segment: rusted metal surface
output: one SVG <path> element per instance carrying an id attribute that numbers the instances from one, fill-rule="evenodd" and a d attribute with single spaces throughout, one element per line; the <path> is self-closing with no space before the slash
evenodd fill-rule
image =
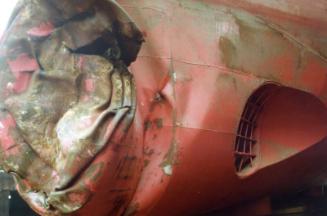
<path id="1" fill-rule="evenodd" d="M 76 215 L 196 215 L 231 206 L 241 201 L 254 199 L 318 182 L 326 177 L 326 164 L 327 100 L 327 20 L 323 0 L 316 1 L 310 8 L 306 7 L 307 1 L 284 1 L 283 5 L 268 1 L 187 0 L 169 1 L 156 0 L 76 1 L 30 0 L 21 2 L 1 43 L 0 120 L 1 167 L 14 175 L 21 195 L 40 215 L 61 215 L 65 213 Z M 247 105 L 268 85 L 279 86 L 252 120 L 256 127 L 249 133 L 238 133 L 241 123 L 249 120 L 245 115 Z M 239 151 L 239 139 L 256 141 L 255 158 L 252 151 Z M 246 160 L 237 158 L 240 154 L 250 159 L 252 166 L 247 166 L 248 171 L 240 173 Z"/>
<path id="2" fill-rule="evenodd" d="M 21 1 L 2 42 L 1 88 L 1 154 L 2 168 L 14 176 L 17 184 L 17 188 L 22 197 L 41 215 L 59 215 L 76 211 L 86 204 L 94 195 L 94 191 L 100 177 L 110 170 L 118 170 L 109 174 L 103 179 L 111 185 L 110 190 L 118 189 L 118 195 L 106 193 L 108 204 L 101 209 L 106 213 L 113 210 L 117 214 L 125 208 L 133 193 L 139 174 L 140 157 L 136 154 L 128 155 L 134 145 L 125 137 L 135 114 L 135 86 L 133 78 L 126 67 L 133 60 L 142 40 L 142 36 L 116 3 L 87 1 L 77 5 L 75 1 Z M 111 183 L 111 179 L 118 179 Z"/>

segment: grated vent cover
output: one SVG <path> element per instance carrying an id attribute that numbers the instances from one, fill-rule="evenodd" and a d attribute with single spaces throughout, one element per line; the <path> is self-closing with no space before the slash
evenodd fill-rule
<path id="1" fill-rule="evenodd" d="M 277 86 L 272 84 L 268 84 L 261 87 L 252 94 L 248 100 L 245 107 L 241 117 L 236 137 L 235 148 L 234 152 L 235 160 L 235 167 L 237 172 L 241 172 L 253 167 L 254 166 L 254 162 L 257 157 L 258 149 L 258 143 L 255 131 L 257 127 L 257 123 L 258 117 L 263 109 L 264 105 L 268 99 L 276 89 Z"/>

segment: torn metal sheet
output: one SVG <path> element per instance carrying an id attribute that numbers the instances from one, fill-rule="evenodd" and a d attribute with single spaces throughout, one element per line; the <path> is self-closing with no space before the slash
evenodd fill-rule
<path id="1" fill-rule="evenodd" d="M 141 34 L 117 4 L 111 1 L 103 2 L 85 1 L 85 5 L 70 1 L 41 1 L 22 1 L 19 6 L 2 41 L 1 74 L 1 109 L 1 168 L 14 175 L 19 193 L 35 211 L 42 215 L 55 215 L 70 214 L 84 207 L 94 195 L 100 179 L 109 167 L 121 163 L 116 172 L 128 172 L 128 177 L 111 173 L 106 179 L 118 179 L 112 186 L 119 185 L 124 190 L 118 195 L 111 195 L 112 207 L 107 206 L 101 210 L 107 212 L 112 211 L 116 212 L 123 211 L 128 202 L 115 203 L 114 200 L 118 199 L 130 200 L 133 190 L 129 189 L 138 180 L 138 161 L 141 157 L 130 153 L 130 148 L 118 147 L 123 144 L 135 114 L 136 103 L 135 82 L 127 67 L 136 56 L 142 40 Z M 128 164 L 131 157 L 134 165 Z M 114 152 L 114 156 L 108 156 Z"/>

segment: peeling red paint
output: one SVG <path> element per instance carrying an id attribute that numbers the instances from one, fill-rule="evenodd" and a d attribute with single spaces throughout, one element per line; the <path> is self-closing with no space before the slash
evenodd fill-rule
<path id="1" fill-rule="evenodd" d="M 82 56 L 80 56 L 78 60 L 78 61 L 77 65 L 80 70 L 84 69 L 83 68 L 83 66 L 85 62 L 85 58 Z"/>
<path id="2" fill-rule="evenodd" d="M 95 89 L 95 84 L 93 79 L 91 78 L 87 79 L 85 79 L 84 82 L 85 89 L 88 93 L 92 93 Z"/>
<path id="3" fill-rule="evenodd" d="M 10 69 L 15 76 L 18 77 L 20 72 L 30 72 L 38 70 L 39 68 L 38 64 L 36 59 L 34 58 L 29 57 L 28 54 L 24 53 L 22 53 L 14 60 L 9 60 L 8 63 Z"/>
<path id="4" fill-rule="evenodd" d="M 16 124 L 15 121 L 12 116 L 8 114 L 6 118 L 2 119 L 0 119 L 0 139 L 1 151 L 7 156 L 12 155 L 16 155 L 19 153 L 16 144 L 11 135 L 10 132 L 11 129 L 15 128 Z"/>
<path id="5" fill-rule="evenodd" d="M 15 82 L 11 88 L 11 86 L 9 83 L 9 89 L 13 91 L 15 93 L 21 93 L 25 91 L 28 87 L 31 79 L 31 73 L 29 72 L 21 72 L 17 77 L 17 78 Z"/>
<path id="6" fill-rule="evenodd" d="M 54 25 L 50 22 L 44 22 L 45 23 L 41 23 L 39 26 L 32 28 L 29 30 L 27 32 L 28 35 L 36 37 L 42 37 L 49 36 L 55 29 Z"/>
<path id="7" fill-rule="evenodd" d="M 10 69 L 16 79 L 14 83 L 8 83 L 6 87 L 9 91 L 17 93 L 21 93 L 25 91 L 29 85 L 30 80 L 32 74 L 31 73 L 39 69 L 38 63 L 37 63 L 36 59 L 29 57 L 27 54 L 23 53 L 25 54 L 21 54 L 14 60 L 9 60 L 8 63 Z"/>

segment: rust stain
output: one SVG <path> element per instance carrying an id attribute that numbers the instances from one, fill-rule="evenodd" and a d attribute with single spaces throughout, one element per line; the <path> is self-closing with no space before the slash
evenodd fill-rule
<path id="1" fill-rule="evenodd" d="M 163 119 L 162 118 L 158 118 L 154 120 L 155 124 L 159 130 L 160 129 L 163 127 Z"/>

